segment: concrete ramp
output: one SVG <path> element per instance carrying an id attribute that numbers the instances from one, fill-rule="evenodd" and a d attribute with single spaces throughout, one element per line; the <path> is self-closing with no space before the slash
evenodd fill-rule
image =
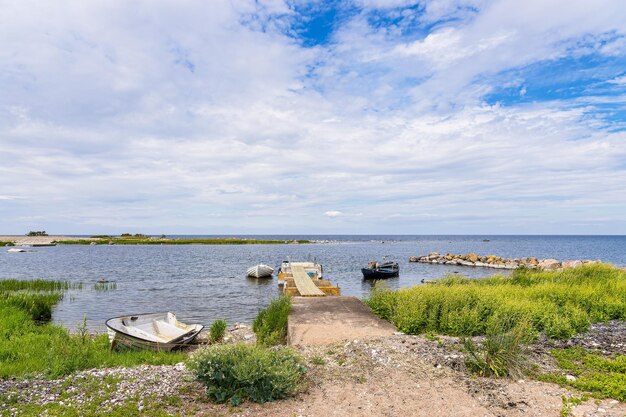
<path id="1" fill-rule="evenodd" d="M 288 327 L 288 344 L 296 346 L 330 344 L 338 341 L 359 340 L 393 335 L 396 331 L 393 325 L 379 318 L 372 313 L 371 309 L 356 297 L 339 296 L 335 297 L 292 297 L 292 309 L 289 316 Z"/>

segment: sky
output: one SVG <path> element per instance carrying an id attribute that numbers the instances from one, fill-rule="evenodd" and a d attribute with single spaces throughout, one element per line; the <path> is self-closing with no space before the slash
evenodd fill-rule
<path id="1" fill-rule="evenodd" d="M 303 1 L 299 0 L 61 1 L 0 0 L 0 234 L 23 234 L 35 229 L 57 234 L 140 233 L 163 234 L 626 234 L 626 3 L 622 0 L 432 0 L 357 0 Z"/>

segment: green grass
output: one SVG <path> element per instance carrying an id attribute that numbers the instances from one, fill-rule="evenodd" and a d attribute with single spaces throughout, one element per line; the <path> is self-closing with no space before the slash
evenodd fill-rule
<path id="1" fill-rule="evenodd" d="M 110 243 L 118 245 L 162 245 L 160 244 L 175 245 L 202 244 L 207 245 L 234 245 L 257 244 L 285 244 L 300 243 L 298 244 L 312 243 L 308 240 L 276 240 L 254 239 L 232 238 L 189 238 L 189 239 L 145 237 L 128 236 L 124 237 L 99 238 L 96 240 L 83 239 L 73 240 L 63 240 L 55 241 L 54 243 L 70 245 L 89 245 L 93 243 L 100 245 L 106 245 Z"/>
<path id="2" fill-rule="evenodd" d="M 569 380 L 560 372 L 539 376 L 539 379 L 571 386 L 578 389 L 592 393 L 595 397 L 609 397 L 623 402 L 626 401 L 626 354 L 610 358 L 603 357 L 600 353 L 577 347 L 578 348 L 556 349 L 550 352 L 560 369 L 577 378 L 573 381 Z"/>
<path id="3" fill-rule="evenodd" d="M 0 241 L 0 247 L 9 246 L 14 246 L 16 245 L 12 242 L 10 242 Z"/>
<path id="4" fill-rule="evenodd" d="M 187 364 L 198 380 L 206 386 L 208 398 L 214 402 L 220 403 L 229 402 L 233 405 L 237 405 L 246 400 L 261 403 L 280 399 L 292 394 L 297 390 L 300 379 L 306 371 L 302 364 L 301 360 L 294 352 L 287 348 L 269 349 L 260 346 L 241 344 L 231 345 L 217 345 L 208 347 L 196 352 Z"/>
<path id="5" fill-rule="evenodd" d="M 510 277 L 498 275 L 483 280 L 473 280 L 460 277 L 447 277 L 433 284 L 392 291 L 386 288 L 377 286 L 367 302 L 376 314 L 396 325 L 399 330 L 409 334 L 428 332 L 458 336 L 468 336 L 485 334 L 506 316 L 511 330 L 522 322 L 528 322 L 531 333 L 544 332 L 549 338 L 566 339 L 577 333 L 586 331 L 591 323 L 617 319 L 626 320 L 626 272 L 610 265 L 594 264 L 561 271 L 541 271 L 526 269 L 515 270 Z"/>
<path id="6" fill-rule="evenodd" d="M 209 332 L 209 340 L 213 343 L 219 342 L 223 340 L 224 336 L 227 326 L 227 321 L 220 319 L 214 321 L 210 327 Z"/>
<path id="7" fill-rule="evenodd" d="M 41 376 L 54 378 L 83 369 L 118 366 L 132 366 L 140 364 L 174 364 L 182 361 L 187 356 L 182 353 L 172 353 L 141 351 L 111 352 L 107 335 L 103 334 L 93 337 L 88 335 L 85 328 L 79 328 L 78 334 L 71 334 L 64 327 L 47 322 L 39 323 L 50 319 L 53 306 L 64 296 L 62 290 L 70 288 L 70 284 L 60 282 L 0 280 L 0 378 Z M 37 293 L 30 290 L 37 288 Z"/>
<path id="8" fill-rule="evenodd" d="M 275 299 L 264 309 L 260 310 L 257 316 L 253 322 L 253 330 L 257 337 L 257 343 L 267 346 L 272 346 L 286 343 L 288 315 L 291 309 L 291 299 L 287 296 L 282 296 Z"/>

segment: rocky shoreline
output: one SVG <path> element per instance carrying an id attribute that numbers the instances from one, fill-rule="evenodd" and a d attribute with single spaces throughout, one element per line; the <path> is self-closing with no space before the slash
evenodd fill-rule
<path id="1" fill-rule="evenodd" d="M 538 259 L 533 257 L 517 258 L 507 258 L 494 255 L 490 255 L 484 256 L 473 253 L 465 254 L 440 254 L 436 252 L 431 252 L 427 255 L 423 256 L 411 256 L 408 262 L 429 263 L 433 264 L 454 265 L 476 267 L 482 267 L 500 269 L 516 269 L 524 267 L 545 270 L 553 270 L 573 268 L 592 263 L 603 263 L 599 260 L 573 260 L 561 261 L 554 259 Z"/>

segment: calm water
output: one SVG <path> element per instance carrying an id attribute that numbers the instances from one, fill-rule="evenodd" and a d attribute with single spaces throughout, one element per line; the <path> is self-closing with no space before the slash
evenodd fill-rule
<path id="1" fill-rule="evenodd" d="M 372 287 L 371 282 L 363 281 L 360 269 L 370 260 L 379 260 L 384 256 L 400 262 L 400 277 L 389 279 L 388 284 L 393 288 L 420 285 L 420 279 L 433 279 L 455 272 L 478 278 L 493 274 L 494 270 L 489 269 L 409 263 L 408 256 L 427 254 L 430 250 L 439 252 L 491 254 L 508 257 L 534 256 L 539 258 L 574 259 L 599 259 L 622 266 L 626 265 L 626 236 L 334 236 L 288 236 L 289 239 L 305 238 L 336 241 L 332 243 L 297 245 L 230 245 L 226 246 L 194 245 L 128 246 L 64 246 L 33 248 L 27 253 L 9 253 L 0 248 L 0 278 L 53 279 L 84 283 L 84 290 L 70 292 L 54 311 L 54 320 L 74 329 L 86 314 L 91 330 L 104 330 L 103 320 L 113 316 L 133 313 L 172 310 L 184 321 L 199 322 L 207 325 L 219 317 L 230 321 L 251 322 L 258 310 L 279 294 L 276 280 L 258 280 L 245 278 L 245 269 L 261 262 L 276 267 L 288 257 L 295 261 L 315 257 L 324 267 L 325 277 L 341 287 L 342 295 L 367 296 Z M 94 282 L 102 278 L 117 282 L 117 289 L 101 292 L 93 290 Z M 264 236 L 258 238 L 284 238 L 275 236 Z"/>

